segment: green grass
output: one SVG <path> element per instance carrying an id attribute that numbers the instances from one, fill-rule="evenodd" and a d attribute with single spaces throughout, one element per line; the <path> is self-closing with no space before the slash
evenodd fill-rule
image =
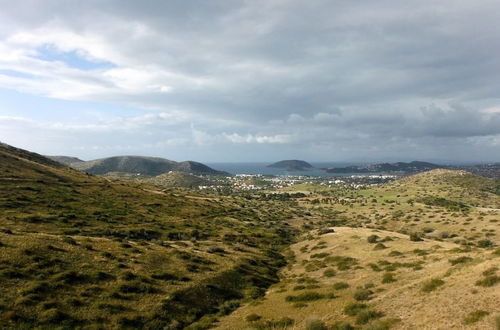
<path id="1" fill-rule="evenodd" d="M 281 252 L 294 238 L 298 231 L 285 223 L 301 211 L 288 202 L 205 195 L 199 195 L 193 192 L 168 189 L 160 192 L 155 187 L 129 182 L 109 180 L 77 172 L 32 153 L 0 147 L 0 220 L 0 306 L 3 314 L 2 324 L 9 327 L 33 328 L 42 325 L 49 328 L 55 325 L 71 328 L 80 326 L 113 328 L 132 327 L 161 328 L 171 326 L 186 327 L 193 323 L 206 324 L 212 320 L 212 316 L 230 312 L 239 302 L 259 298 L 270 285 L 278 281 L 277 271 L 286 264 Z"/>

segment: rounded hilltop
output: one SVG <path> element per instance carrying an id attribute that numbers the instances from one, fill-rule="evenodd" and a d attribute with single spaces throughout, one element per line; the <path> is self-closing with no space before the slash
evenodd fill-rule
<path id="1" fill-rule="evenodd" d="M 272 168 L 284 169 L 288 171 L 303 171 L 308 170 L 313 168 L 313 166 L 307 162 L 302 160 L 282 160 L 267 166 L 267 167 Z"/>

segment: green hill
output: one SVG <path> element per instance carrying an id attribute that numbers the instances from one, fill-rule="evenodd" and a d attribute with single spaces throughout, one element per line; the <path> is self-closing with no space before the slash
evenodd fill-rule
<path id="1" fill-rule="evenodd" d="M 169 172 L 151 178 L 143 179 L 140 181 L 166 187 L 194 188 L 198 188 L 200 186 L 209 186 L 214 184 L 206 179 L 193 175 L 184 172 L 174 171 Z"/>
<path id="2" fill-rule="evenodd" d="M 278 280 L 276 272 L 284 263 L 279 249 L 290 241 L 294 232 L 283 220 L 294 216 L 296 211 L 284 205 L 271 205 L 243 199 L 199 196 L 175 190 L 159 191 L 153 187 L 130 182 L 115 181 L 82 173 L 39 155 L 1 144 L 0 152 L 0 325 L 9 328 L 128 328 L 162 328 L 179 329 L 194 323 L 210 324 L 212 319 L 204 316 L 228 313 L 246 300 L 261 296 L 270 284 Z M 278 208 L 284 212 L 275 213 Z"/>
<path id="3" fill-rule="evenodd" d="M 201 163 L 191 161 L 177 162 L 166 159 L 155 157 L 131 156 L 118 156 L 82 162 L 71 163 L 71 166 L 77 169 L 88 173 L 102 175 L 112 172 L 116 172 L 154 176 L 162 174 L 171 171 L 180 171 L 189 173 L 219 175 L 227 175 L 227 173 L 215 170 Z"/>

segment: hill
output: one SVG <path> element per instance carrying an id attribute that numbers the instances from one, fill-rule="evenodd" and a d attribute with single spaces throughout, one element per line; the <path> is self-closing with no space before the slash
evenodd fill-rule
<path id="1" fill-rule="evenodd" d="M 300 206 L 307 208 L 311 216 L 299 221 L 304 233 L 287 253 L 288 266 L 280 272 L 280 282 L 273 285 L 258 303 L 246 304 L 230 315 L 221 319 L 216 329 L 393 329 L 497 329 L 500 322 L 498 291 L 500 283 L 500 257 L 498 222 L 500 218 L 500 197 L 495 189 L 499 183 L 467 172 L 437 169 L 407 177 L 385 185 L 360 188 L 312 186 L 306 196 L 296 199 Z"/>
<path id="2" fill-rule="evenodd" d="M 314 167 L 310 164 L 302 160 L 284 160 L 268 165 L 267 167 L 271 168 L 275 168 L 284 169 L 288 171 L 304 171 L 312 168 Z"/>
<path id="3" fill-rule="evenodd" d="M 326 173 L 389 173 L 396 172 L 400 173 L 411 174 L 430 170 L 445 167 L 427 162 L 413 161 L 408 163 L 403 162 L 391 163 L 384 163 L 367 165 L 355 166 L 351 166 L 335 168 L 330 168 L 326 169 Z"/>
<path id="4" fill-rule="evenodd" d="M 84 162 L 84 161 L 80 159 L 75 157 L 63 156 L 44 156 L 46 157 L 53 160 L 65 165 L 70 166 L 71 166 L 71 164 Z"/>
<path id="5" fill-rule="evenodd" d="M 227 175 L 227 173 L 215 170 L 201 163 L 191 161 L 177 162 L 166 159 L 155 157 L 131 156 L 118 156 L 83 162 L 73 163 L 70 166 L 82 171 L 93 174 L 104 175 L 110 172 L 116 172 L 156 176 L 171 171 L 179 171 L 197 174 Z"/>
<path id="6" fill-rule="evenodd" d="M 276 271 L 284 264 L 280 251 L 294 237 L 294 231 L 283 220 L 295 217 L 296 210 L 283 203 L 272 204 L 241 198 L 200 195 L 174 190 L 159 190 L 152 186 L 97 177 L 77 171 L 40 155 L 1 144 L 0 149 L 0 312 L 0 325 L 5 328 L 161 328 L 180 329 L 190 325 L 202 327 L 211 324 L 216 316 L 229 312 L 245 301 L 261 296 L 268 286 L 277 281 Z"/>
<path id="7" fill-rule="evenodd" d="M 166 187 L 194 188 L 198 188 L 200 186 L 209 186 L 214 184 L 206 179 L 193 175 L 184 172 L 174 171 L 169 172 L 151 178 L 143 179 L 140 181 Z"/>
<path id="8" fill-rule="evenodd" d="M 500 283 L 500 234 L 498 227 L 500 208 L 499 182 L 465 172 L 438 169 L 414 175 L 383 185 L 299 186 L 302 192 L 292 199 L 264 198 L 266 194 L 249 192 L 225 196 L 156 186 L 135 181 L 123 181 L 86 174 L 39 155 L 5 145 L 0 146 L 0 324 L 4 328 L 93 328 L 204 329 L 215 327 L 221 329 L 424 329 L 494 329 L 500 322 L 497 288 Z M 291 195 L 293 186 L 282 189 Z"/>
<path id="9" fill-rule="evenodd" d="M 495 289 L 494 279 L 499 280 L 498 255 L 473 249 L 464 249 L 458 244 L 429 240 L 414 242 L 407 235 L 386 231 L 366 228 L 330 227 L 331 233 L 323 234 L 315 232 L 308 233 L 309 238 L 293 245 L 289 251 L 290 265 L 280 273 L 281 281 L 271 287 L 266 296 L 257 303 L 243 306 L 230 315 L 221 319 L 216 328 L 221 330 L 244 329 L 443 329 L 495 329 L 498 307 L 498 293 Z"/>

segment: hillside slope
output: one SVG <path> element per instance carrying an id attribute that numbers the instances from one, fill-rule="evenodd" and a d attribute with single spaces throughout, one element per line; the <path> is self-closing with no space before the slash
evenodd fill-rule
<path id="1" fill-rule="evenodd" d="M 261 295 L 270 284 L 277 281 L 276 271 L 284 264 L 279 250 L 290 241 L 294 232 L 283 220 L 295 217 L 297 211 L 282 204 L 271 205 L 243 199 L 199 196 L 175 190 L 159 191 L 152 186 L 106 179 L 85 174 L 33 153 L 3 145 L 0 149 L 0 296 L 0 326 L 7 328 L 52 328 L 56 327 L 115 328 L 161 328 L 180 329 L 195 323 L 208 325 L 218 316 L 229 312 L 244 301 Z M 277 208 L 284 211 L 276 215 Z"/>
<path id="2" fill-rule="evenodd" d="M 75 163 L 79 163 L 84 162 L 84 161 L 76 157 L 62 156 L 45 156 L 48 158 L 58 162 L 67 166 L 70 166 Z"/>
<path id="3" fill-rule="evenodd" d="M 244 305 L 218 323 L 217 329 L 465 329 L 499 329 L 500 323 L 500 236 L 498 224 L 500 220 L 500 197 L 496 192 L 497 182 L 465 172 L 438 169 L 409 177 L 384 185 L 360 188 L 309 186 L 311 190 L 298 200 L 300 205 L 308 209 L 311 216 L 300 221 L 305 234 L 287 253 L 288 266 L 280 274 L 280 282 L 273 286 L 264 297 L 253 303 Z"/>
<path id="4" fill-rule="evenodd" d="M 171 171 L 154 177 L 140 180 L 143 182 L 154 184 L 159 186 L 168 187 L 194 188 L 198 188 L 200 186 L 209 186 L 213 183 L 203 178 L 183 172 L 175 171 Z"/>
<path id="5" fill-rule="evenodd" d="M 139 174 L 153 176 L 159 175 L 171 171 L 179 171 L 198 174 L 227 175 L 227 173 L 218 171 L 200 163 L 191 161 L 177 162 L 166 159 L 155 157 L 131 156 L 118 156 L 83 162 L 73 163 L 70 165 L 79 170 L 93 174 L 104 175 L 110 172 L 117 172 Z"/>
<path id="6" fill-rule="evenodd" d="M 309 329 L 344 329 L 495 329 L 495 321 L 499 315 L 500 298 L 498 289 L 500 258 L 499 251 L 493 253 L 475 249 L 465 250 L 457 244 L 430 240 L 412 242 L 408 236 L 392 232 L 363 228 L 333 227 L 335 232 L 321 235 L 315 233 L 308 238 L 292 246 L 288 258 L 293 261 L 281 274 L 281 281 L 275 285 L 256 303 L 245 305 L 219 322 L 216 329 Z"/>

